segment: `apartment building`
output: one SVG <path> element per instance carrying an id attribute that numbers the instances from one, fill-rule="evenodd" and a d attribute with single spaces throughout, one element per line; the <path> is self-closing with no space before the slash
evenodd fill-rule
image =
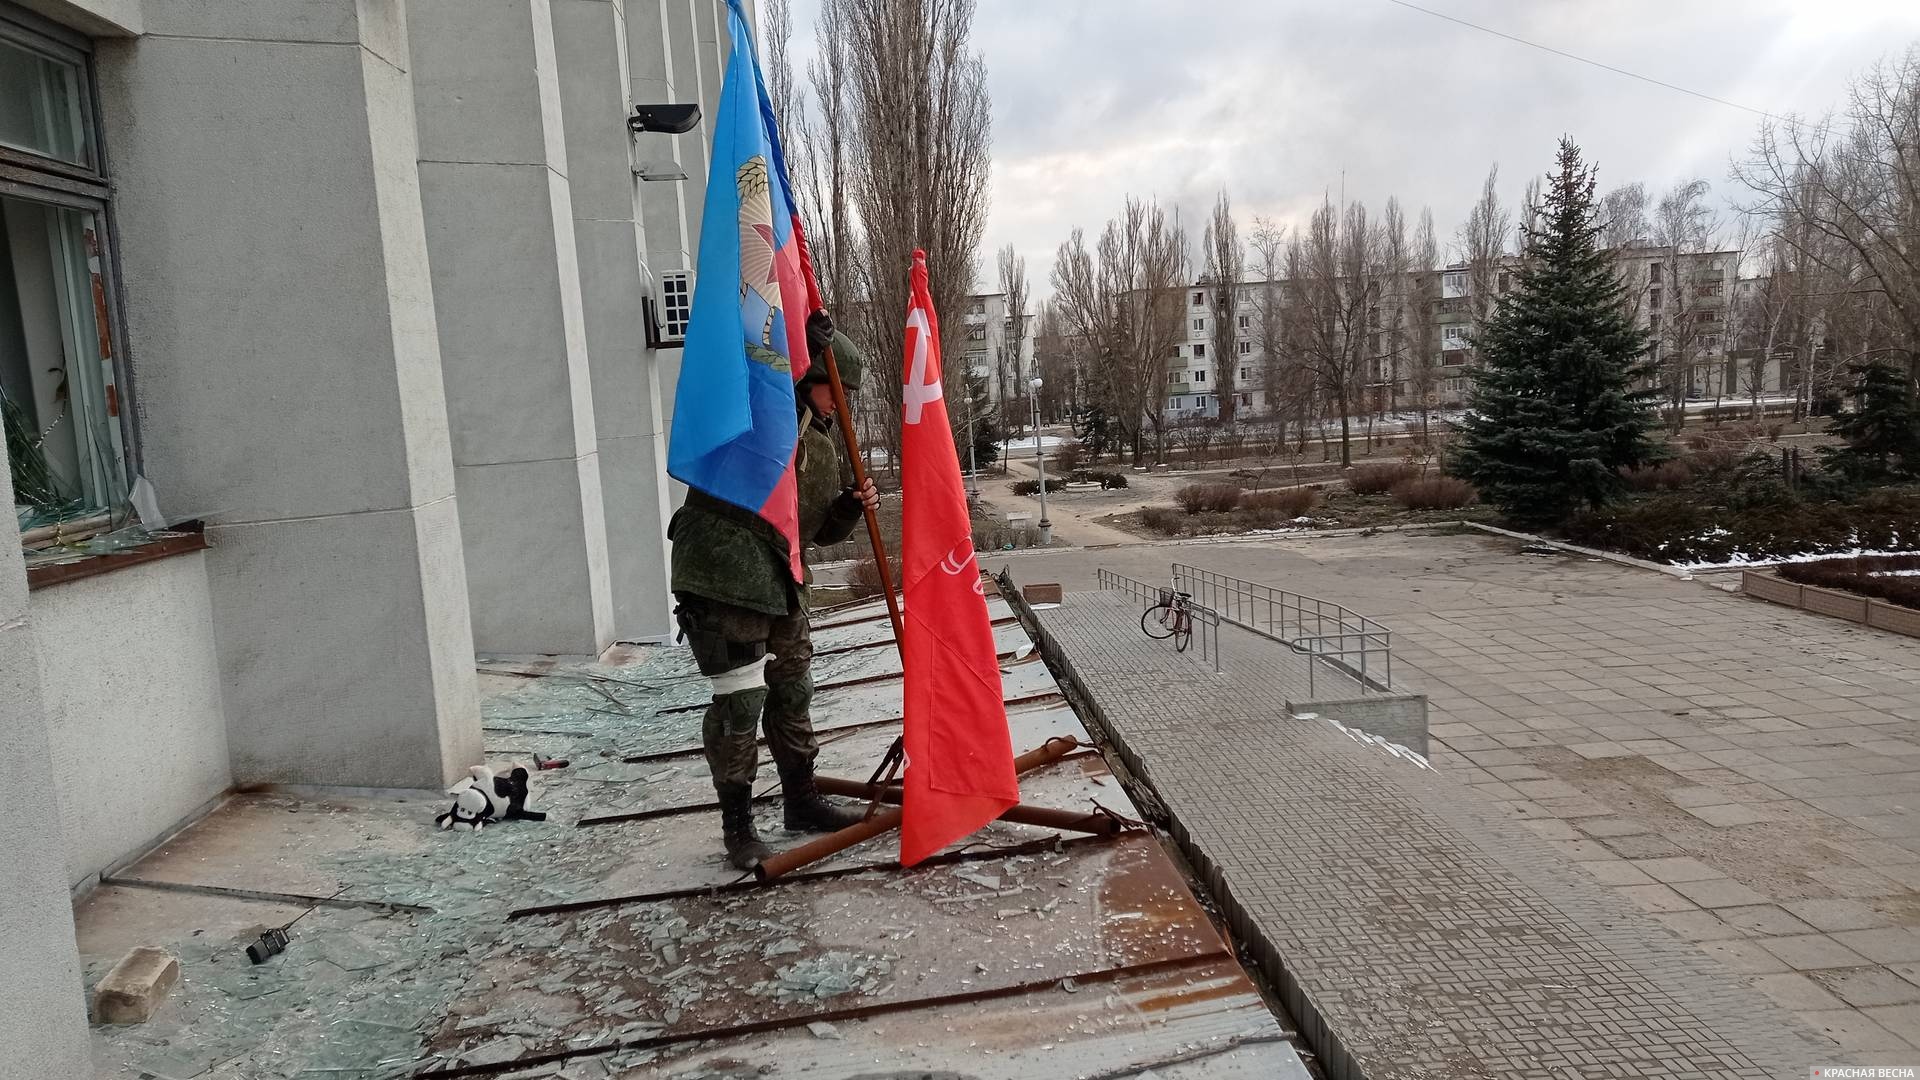
<path id="1" fill-rule="evenodd" d="M 1655 364 L 1683 381 L 1687 398 L 1739 397 L 1782 392 L 1782 366 L 1777 358 L 1762 359 L 1741 346 L 1756 315 L 1741 299 L 1754 293 L 1754 281 L 1740 279 L 1738 251 L 1683 253 L 1654 245 L 1636 245 L 1617 252 L 1629 309 L 1637 324 L 1652 337 Z M 1424 392 L 1430 408 L 1457 408 L 1465 402 L 1470 386 L 1470 333 L 1475 316 L 1488 305 L 1476 302 L 1473 271 L 1463 263 L 1436 270 L 1437 286 L 1418 291 L 1435 297 L 1431 341 L 1410 343 L 1405 336 L 1410 321 L 1402 314 L 1398 336 L 1393 329 L 1392 299 L 1374 306 L 1369 358 L 1362 374 L 1361 407 L 1385 412 L 1417 410 Z M 1214 351 L 1220 347 L 1213 298 L 1219 286 L 1199 281 L 1183 292 L 1183 336 L 1167 360 L 1166 415 L 1175 420 L 1219 417 L 1221 391 Z M 1238 414 L 1253 419 L 1270 413 L 1265 374 L 1271 359 L 1261 347 L 1262 281 L 1246 281 L 1235 285 L 1235 390 Z M 1487 275 L 1488 304 L 1513 290 L 1520 259 L 1508 256 Z"/>
<path id="2" fill-rule="evenodd" d="M 1740 349 L 1758 315 L 1746 300 L 1754 294 L 1754 280 L 1739 278 L 1740 252 L 1727 250 L 1682 254 L 1669 247 L 1639 243 L 1615 252 L 1630 314 L 1652 340 L 1651 357 L 1658 372 L 1654 381 L 1665 387 L 1678 382 L 1686 399 L 1705 399 L 1779 393 L 1782 369 L 1776 357 L 1760 362 Z M 1475 309 L 1472 271 L 1462 264 L 1442 269 L 1436 322 L 1438 326 L 1436 389 L 1442 405 L 1456 405 L 1465 401 L 1471 352 L 1468 340 Z M 1497 295 L 1510 293 L 1519 260 L 1510 256 L 1491 275 Z"/>
<path id="3" fill-rule="evenodd" d="M 962 320 L 966 331 L 962 356 L 971 373 L 988 379 L 989 401 L 1024 399 L 1028 393 L 1028 382 L 1037 372 L 1034 360 L 1034 332 L 1037 315 L 1024 312 L 1019 315 L 1018 345 L 1014 345 L 1016 323 L 1005 293 L 987 293 L 971 296 Z"/>
<path id="4" fill-rule="evenodd" d="M 1263 380 L 1268 359 L 1258 345 L 1261 282 L 1245 282 L 1234 285 L 1234 334 L 1220 335 L 1213 299 L 1221 286 L 1203 280 L 1183 291 L 1183 338 L 1167 361 L 1166 415 L 1173 420 L 1218 418 L 1221 410 L 1217 349 L 1231 336 L 1235 371 L 1234 392 L 1240 414 L 1254 418 L 1270 411 Z"/>

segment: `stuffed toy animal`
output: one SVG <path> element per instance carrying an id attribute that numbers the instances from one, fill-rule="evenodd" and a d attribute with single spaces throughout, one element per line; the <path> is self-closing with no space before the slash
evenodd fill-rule
<path id="1" fill-rule="evenodd" d="M 477 832 L 487 824 L 507 820 L 545 821 L 546 813 L 528 810 L 530 772 L 525 766 L 515 765 L 503 776 L 487 765 L 477 765 L 470 768 L 470 773 L 447 790 L 453 797 L 453 805 L 448 811 L 436 817 L 434 822 L 443 830 L 458 827 Z"/>

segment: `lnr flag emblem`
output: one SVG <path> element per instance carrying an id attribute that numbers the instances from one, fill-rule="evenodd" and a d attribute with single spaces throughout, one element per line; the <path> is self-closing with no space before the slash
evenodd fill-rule
<path id="1" fill-rule="evenodd" d="M 902 459 L 902 562 L 905 767 L 900 862 L 908 867 L 986 825 L 1019 801 L 996 648 L 973 547 L 969 512 L 943 394 L 938 319 L 930 298 L 924 252 L 915 252 L 903 358 Z"/>

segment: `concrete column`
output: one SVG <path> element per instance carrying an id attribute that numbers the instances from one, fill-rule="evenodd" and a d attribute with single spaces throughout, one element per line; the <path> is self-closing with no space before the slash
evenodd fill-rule
<path id="1" fill-rule="evenodd" d="M 27 591 L 18 530 L 12 521 L 0 519 L 0 742 L 26 767 L 13 770 L 8 797 L 0 802 L 0 835 L 7 836 L 7 883 L 5 899 L 0 901 L 0 941 L 7 942 L 8 976 L 0 984 L 0 1075 L 24 1077 L 91 1077 L 85 1000 L 66 877 L 64 852 L 52 774 L 43 764 L 50 760 L 47 723 L 38 676 L 35 641 L 27 618 Z M 0 508 L 14 505 L 4 443 L 0 443 Z"/>
<path id="2" fill-rule="evenodd" d="M 145 465 L 167 513 L 209 519 L 211 591 L 235 782 L 427 788 L 441 785 L 481 754 L 466 588 L 420 201 L 404 13 L 399 0 L 308 0 L 300 4 L 210 5 L 194 0 L 149 0 L 142 9 L 148 37 L 99 45 L 102 112 L 112 171 L 130 361 Z"/>
<path id="3" fill-rule="evenodd" d="M 549 0 L 409 0 L 407 9 L 420 146 L 419 172 L 431 259 L 476 647 L 487 654 L 597 654 L 614 640 L 606 523 L 558 72 Z M 623 132 L 623 116 L 605 122 Z"/>
<path id="4" fill-rule="evenodd" d="M 708 105 L 701 96 L 697 62 L 692 53 L 693 29 L 688 0 L 628 0 L 628 44 L 634 101 L 696 103 L 702 104 L 702 123 L 686 135 L 643 134 L 636 137 L 636 160 L 663 169 L 677 167 L 689 177 L 681 181 L 650 181 L 640 184 L 640 204 L 646 242 L 645 262 L 654 274 L 694 268 L 699 206 L 688 199 L 703 197 L 710 149 Z M 679 350 L 662 350 L 658 365 L 663 427 L 670 431 L 675 392 L 682 355 Z M 669 501 L 676 506 L 685 499 L 685 486 L 669 480 Z"/>
<path id="5" fill-rule="evenodd" d="M 689 179 L 681 184 L 687 224 L 687 250 L 695 252 L 708 179 L 714 115 L 718 105 L 721 73 L 726 57 L 705 55 L 714 49 L 714 7 L 725 8 L 713 0 L 665 0 L 666 49 L 678 100 L 701 104 L 701 123 L 679 139 L 681 160 Z"/>
<path id="6" fill-rule="evenodd" d="M 634 154 L 640 164 L 688 172 L 689 181 L 647 181 L 640 184 L 639 198 L 646 242 L 646 263 L 656 271 L 690 268 L 694 264 L 685 194 L 697 169 L 704 178 L 707 157 L 700 127 L 684 136 L 650 133 L 636 135 Z M 697 78 L 678 76 L 669 42 L 668 4 L 679 5 L 684 0 L 626 0 L 628 54 L 632 100 L 637 103 L 682 103 L 699 101 Z"/>
<path id="7" fill-rule="evenodd" d="M 647 347 L 642 299 L 648 292 L 634 171 L 633 142 L 623 124 L 631 109 L 625 0 L 551 0 L 563 117 L 607 536 L 614 630 L 621 641 L 663 641 L 671 632 L 665 529 L 669 509 L 658 353 Z"/>

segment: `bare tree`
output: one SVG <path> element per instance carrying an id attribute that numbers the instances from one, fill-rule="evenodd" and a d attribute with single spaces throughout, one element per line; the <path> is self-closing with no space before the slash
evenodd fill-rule
<path id="1" fill-rule="evenodd" d="M 1219 402 L 1219 419 L 1223 425 L 1232 425 L 1238 404 L 1237 366 L 1242 362 L 1239 347 L 1239 285 L 1245 271 L 1245 259 L 1227 193 L 1221 191 L 1204 232 L 1205 279 L 1210 288 L 1209 302 L 1212 328 L 1214 383 Z"/>
<path id="2" fill-rule="evenodd" d="M 1600 242 L 1605 249 L 1617 251 L 1648 239 L 1651 233 L 1651 225 L 1648 218 L 1648 197 L 1644 183 L 1634 182 L 1611 189 L 1600 199 L 1598 217 L 1601 229 Z"/>
<path id="3" fill-rule="evenodd" d="M 767 0 L 761 39 L 767 62 L 768 90 L 777 123 L 784 137 L 791 138 L 798 125 L 797 109 L 799 105 L 795 76 L 789 49 L 792 28 L 790 0 Z"/>
<path id="4" fill-rule="evenodd" d="M 1755 275 L 1738 283 L 1728 309 L 1728 350 L 1741 358 L 1736 389 L 1749 399 L 1751 416 L 1757 420 L 1762 414 L 1761 396 L 1765 392 L 1769 369 L 1779 361 L 1796 307 L 1790 248 L 1776 232 L 1769 231 L 1761 235 L 1743 235 L 1741 249 L 1751 252 L 1751 257 L 1742 261 L 1753 264 Z M 1752 218 L 1754 224 L 1765 224 L 1763 219 Z"/>
<path id="5" fill-rule="evenodd" d="M 1460 229 L 1457 242 L 1468 273 L 1468 306 L 1476 330 L 1490 316 L 1497 299 L 1497 282 L 1502 260 L 1507 252 L 1507 240 L 1513 229 L 1512 215 L 1501 205 L 1497 191 L 1499 168 L 1496 163 L 1485 178 L 1481 195 L 1470 211 L 1467 221 Z"/>
<path id="6" fill-rule="evenodd" d="M 1866 300 L 1852 306 L 1880 331 L 1881 344 L 1864 347 L 1904 356 L 1911 380 L 1920 385 L 1920 44 L 1898 58 L 1880 63 L 1855 80 L 1849 89 L 1845 115 L 1812 122 L 1796 118 L 1763 124 L 1748 161 L 1735 167 L 1735 176 L 1758 196 L 1750 211 L 1772 219 L 1797 260 L 1816 267 Z M 1813 378 L 1814 346 L 1808 341 L 1800 366 L 1807 379 Z"/>
<path id="7" fill-rule="evenodd" d="M 1538 173 L 1529 177 L 1523 190 L 1519 224 L 1515 232 L 1514 252 L 1523 252 L 1527 246 L 1528 238 L 1534 234 L 1543 207 L 1542 194 L 1542 178 Z"/>
<path id="8" fill-rule="evenodd" d="M 1637 181 L 1611 189 L 1599 200 L 1597 218 L 1601 228 L 1600 245 L 1612 256 L 1616 279 L 1624 286 L 1622 305 L 1628 316 L 1638 322 L 1649 296 L 1649 282 L 1645 279 L 1650 265 L 1643 256 L 1652 239 L 1653 227 L 1648 215 L 1649 198 L 1644 184 Z"/>
<path id="9" fill-rule="evenodd" d="M 1255 346 L 1260 355 L 1260 385 L 1266 406 L 1277 424 L 1278 442 L 1285 443 L 1290 429 L 1297 429 L 1299 441 L 1304 445 L 1308 418 L 1312 411 L 1313 381 L 1291 352 L 1286 324 L 1288 299 L 1284 277 L 1288 230 L 1267 218 L 1255 217 L 1251 244 L 1262 280 L 1255 299 Z"/>
<path id="10" fill-rule="evenodd" d="M 1008 315 L 995 360 L 1001 399 L 1002 416 L 1013 417 L 1018 408 L 1014 403 L 1028 397 L 1027 375 L 1021 367 L 1028 330 L 1026 309 L 1029 301 L 1025 259 L 1018 255 L 1014 245 L 1008 244 L 997 253 L 997 264 L 1000 290 L 1003 295 Z"/>
<path id="11" fill-rule="evenodd" d="M 1382 412 L 1397 410 L 1403 373 L 1408 360 L 1411 342 L 1409 323 L 1412 294 L 1411 268 L 1413 260 L 1404 215 L 1396 198 L 1388 198 L 1374 237 L 1372 259 L 1377 292 L 1368 313 L 1370 358 L 1368 372 L 1370 394 L 1367 420 L 1369 449 L 1373 446 L 1375 420 Z"/>
<path id="12" fill-rule="evenodd" d="M 829 240 L 816 248 L 816 265 L 842 326 L 868 347 L 875 390 L 867 399 L 883 412 L 889 444 L 897 443 L 905 312 L 911 255 L 918 248 L 926 252 L 935 310 L 955 315 L 975 288 L 977 250 L 985 226 L 991 118 L 983 63 L 971 40 L 976 0 L 823 0 L 816 29 L 821 51 L 809 70 L 818 114 L 803 120 L 809 172 L 803 201 L 817 234 L 824 230 Z M 967 393 L 968 365 L 948 364 L 943 374 L 948 399 Z M 948 356 L 959 356 L 965 320 L 952 316 L 943 322 L 943 345 Z"/>
<path id="13" fill-rule="evenodd" d="M 800 149 L 800 178 L 795 179 L 802 216 L 808 228 L 809 250 L 828 309 L 842 312 L 843 319 L 854 313 L 847 309 L 857 302 L 849 263 L 853 255 L 854 226 L 851 185 L 852 165 L 850 114 L 853 104 L 852 86 L 842 62 L 844 50 L 836 44 L 844 39 L 844 13 L 836 3 L 823 4 L 816 23 L 819 39 L 827 45 L 808 67 L 808 78 L 818 115 L 810 114 L 803 99 L 794 103 L 790 125 L 783 130 Z M 879 397 L 863 395 L 870 404 Z"/>
<path id="14" fill-rule="evenodd" d="M 1040 395 L 1042 417 L 1052 423 L 1081 410 L 1084 395 L 1081 357 L 1074 338 L 1067 333 L 1064 320 L 1055 301 L 1049 299 L 1036 315 L 1033 333 L 1035 373 L 1044 381 Z"/>
<path id="15" fill-rule="evenodd" d="M 1407 278 L 1408 385 L 1420 414 L 1422 446 L 1431 446 L 1430 422 L 1439 376 L 1435 360 L 1439 330 L 1436 306 L 1440 298 L 1438 267 L 1439 251 L 1431 210 L 1424 207 L 1413 240 Z"/>
<path id="16" fill-rule="evenodd" d="M 1306 235 L 1296 234 L 1287 246 L 1285 266 L 1287 304 L 1285 321 L 1290 351 L 1310 374 L 1327 410 L 1338 413 L 1342 466 L 1350 465 L 1354 403 L 1361 393 L 1369 352 L 1369 311 L 1377 296 L 1373 241 L 1364 204 L 1353 203 L 1342 217 L 1329 202 L 1313 214 Z"/>
<path id="17" fill-rule="evenodd" d="M 1166 361 L 1182 337 L 1183 295 L 1188 278 L 1185 237 L 1158 204 L 1129 197 L 1121 214 L 1107 223 L 1094 252 L 1088 252 L 1083 231 L 1076 229 L 1058 251 L 1052 275 L 1056 303 L 1067 333 L 1080 339 L 1088 353 L 1087 389 L 1092 402 L 1103 409 L 1132 447 L 1136 465 L 1142 459 L 1142 423 L 1151 424 L 1158 449 L 1165 450 Z"/>
<path id="18" fill-rule="evenodd" d="M 1717 288 L 1693 281 L 1697 255 L 1711 249 L 1719 225 L 1706 200 L 1711 188 L 1705 180 L 1680 181 L 1660 200 L 1655 211 L 1654 236 L 1663 251 L 1658 262 L 1662 283 L 1649 286 L 1648 301 L 1652 316 L 1658 319 L 1654 339 L 1656 377 L 1667 397 L 1671 430 L 1677 434 L 1684 424 L 1686 402 L 1708 351 L 1708 340 L 1719 336 L 1718 318 L 1724 303 L 1709 290 Z M 1655 301 L 1664 292 L 1664 303 Z"/>

